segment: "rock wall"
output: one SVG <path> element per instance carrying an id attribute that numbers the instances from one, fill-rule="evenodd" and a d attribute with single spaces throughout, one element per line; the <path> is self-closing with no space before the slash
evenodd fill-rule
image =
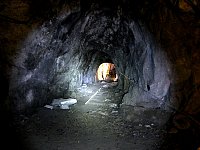
<path id="1" fill-rule="evenodd" d="M 54 20 L 46 21 L 42 26 L 35 30 L 27 37 L 14 62 L 20 69 L 14 67 L 12 71 L 10 90 L 10 96 L 16 104 L 16 108 L 20 110 L 25 109 L 27 105 L 36 106 L 41 105 L 46 103 L 54 97 L 68 97 L 83 83 L 90 84 L 95 82 L 95 75 L 98 65 L 103 62 L 106 58 L 115 63 L 120 77 L 118 88 L 122 90 L 125 95 L 122 101 L 124 104 L 135 105 L 140 105 L 152 107 L 160 107 L 169 90 L 170 82 L 169 76 L 170 72 L 169 63 L 166 56 L 153 40 L 153 39 L 142 24 L 111 10 L 102 10 L 97 7 L 84 13 L 80 11 L 70 12 L 68 14 L 56 17 Z M 105 54 L 100 57 L 98 53 Z"/>
<path id="2" fill-rule="evenodd" d="M 199 32 L 197 18 L 194 17 L 195 12 L 191 13 L 192 9 L 185 11 L 181 4 L 175 4 L 170 1 L 148 2 L 144 1 L 138 2 L 122 1 L 110 3 L 94 1 L 82 2 L 71 2 L 57 1 L 53 2 L 47 1 L 49 7 L 43 10 L 34 11 L 34 7 L 40 3 L 36 2 L 32 3 L 25 1 L 24 7 L 20 1 L 14 6 L 20 6 L 21 16 L 34 16 L 32 23 L 17 22 L 21 24 L 16 25 L 16 19 L 6 20 L 1 24 L 3 33 L 6 27 L 11 31 L 0 36 L 3 42 L 2 55 L 7 56 L 2 61 L 2 70 L 5 71 L 4 76 L 9 76 L 9 102 L 13 109 L 18 111 L 29 110 L 29 108 L 38 107 L 50 102 L 53 98 L 74 96 L 75 89 L 83 84 L 90 84 L 95 82 L 95 74 L 100 64 L 104 62 L 111 62 L 115 64 L 117 73 L 119 76 L 118 90 L 124 94 L 121 104 L 155 108 L 162 108 L 168 110 L 172 108 L 177 109 L 181 108 L 185 111 L 192 113 L 198 113 L 198 109 L 199 85 L 199 51 L 198 53 Z M 7 15 L 12 15 L 6 9 L 2 12 Z M 11 32 L 17 30 L 14 33 L 11 37 Z M 8 1 L 3 3 L 8 6 Z M 6 60 L 10 63 L 7 67 Z M 46 2 L 42 5 L 46 6 Z M 187 23 L 191 23 L 188 27 Z M 179 13 L 176 12 L 180 9 Z"/>

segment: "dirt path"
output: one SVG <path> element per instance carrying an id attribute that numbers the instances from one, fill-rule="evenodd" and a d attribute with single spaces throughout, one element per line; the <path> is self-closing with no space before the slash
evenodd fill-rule
<path id="1" fill-rule="evenodd" d="M 124 118 L 119 113 L 114 113 L 100 109 L 86 111 L 85 106 L 76 106 L 70 110 L 52 110 L 44 108 L 40 108 L 37 113 L 30 118 L 24 121 L 24 125 L 20 125 L 19 133 L 23 136 L 23 142 L 26 150 L 32 150 L 84 150 L 134 150 L 147 150 L 158 149 L 162 141 L 161 139 L 165 132 L 164 130 L 160 129 L 156 123 L 146 120 L 142 120 L 138 118 L 135 118 L 136 121 L 128 120 Z"/>
<path id="2" fill-rule="evenodd" d="M 70 110 L 52 109 L 48 109 L 43 107 L 38 109 L 35 114 L 27 118 L 22 116 L 17 125 L 17 131 L 21 136 L 23 144 L 26 150 L 154 150 L 158 149 L 162 143 L 162 138 L 165 134 L 165 130 L 163 128 L 163 121 L 160 121 L 160 115 L 167 115 L 162 110 L 145 110 L 142 108 L 135 108 L 126 106 L 125 108 L 118 109 L 115 103 L 106 98 L 112 93 L 107 93 L 107 95 L 103 89 L 102 93 L 93 98 L 93 102 L 86 104 L 82 102 L 72 106 Z"/>

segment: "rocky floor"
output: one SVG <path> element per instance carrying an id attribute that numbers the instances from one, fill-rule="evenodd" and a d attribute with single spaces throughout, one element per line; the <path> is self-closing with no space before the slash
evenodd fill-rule
<path id="1" fill-rule="evenodd" d="M 164 149 L 163 144 L 167 136 L 166 123 L 170 115 L 169 113 L 159 109 L 145 109 L 141 107 L 125 106 L 117 107 L 116 103 L 113 103 L 113 99 L 108 99 L 113 93 L 107 89 L 109 85 L 104 83 L 104 87 L 98 85 L 92 88 L 94 92 L 89 92 L 90 96 L 96 94 L 89 100 L 88 94 L 85 95 L 85 99 L 72 106 L 67 110 L 58 109 L 38 108 L 34 114 L 30 116 L 21 116 L 15 121 L 16 134 L 20 136 L 20 141 L 23 146 L 21 149 L 30 150 L 153 150 Z M 99 93 L 95 92 L 99 90 Z M 89 88 L 87 88 L 88 92 Z"/>
<path id="2" fill-rule="evenodd" d="M 26 120 L 24 120 L 24 125 L 22 124 L 19 126 L 18 131 L 22 136 L 23 141 L 26 150 L 67 150 L 78 149 L 93 150 L 97 149 L 100 150 L 115 150 L 119 149 L 128 150 L 136 149 L 141 150 L 154 149 L 158 149 L 162 141 L 162 137 L 165 133 L 165 130 L 162 130 L 156 123 L 141 119 L 137 118 L 136 121 L 131 121 L 129 117 L 126 121 L 122 116 L 117 113 L 110 113 L 107 111 L 101 109 L 91 110 L 86 111 L 84 106 L 76 106 L 70 110 L 53 110 L 42 108 L 38 110 L 38 112 Z"/>

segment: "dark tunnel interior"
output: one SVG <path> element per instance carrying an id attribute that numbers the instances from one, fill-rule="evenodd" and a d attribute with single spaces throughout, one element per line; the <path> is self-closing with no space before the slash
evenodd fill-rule
<path id="1" fill-rule="evenodd" d="M 200 150 L 200 47 L 200 2 L 195 0 L 109 0 L 3 0 L 0 3 L 0 80 L 1 90 L 0 99 L 1 131 L 1 149 L 10 149 L 17 148 L 24 150 L 128 150 Z"/>

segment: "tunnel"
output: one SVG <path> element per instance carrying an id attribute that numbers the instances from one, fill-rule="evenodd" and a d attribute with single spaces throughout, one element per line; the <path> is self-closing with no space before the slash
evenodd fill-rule
<path id="1" fill-rule="evenodd" d="M 2 145 L 9 149 L 17 147 L 23 150 L 52 150 L 56 149 L 63 150 L 77 150 L 81 149 L 90 150 L 100 149 L 125 150 L 173 150 L 200 150 L 200 118 L 199 85 L 200 63 L 199 44 L 200 36 L 199 21 L 200 3 L 196 0 L 182 0 L 178 1 L 168 0 L 153 1 L 123 0 L 112 1 L 100 0 L 57 0 L 53 1 L 49 0 L 40 1 L 36 0 L 8 0 L 0 2 L 0 45 L 0 55 L 1 87 L 2 91 L 0 107 L 2 123 L 1 132 Z M 14 144 L 5 144 L 9 142 Z"/>
<path id="2" fill-rule="evenodd" d="M 102 63 L 98 68 L 96 75 L 96 80 L 98 81 L 102 81 L 104 80 L 108 82 L 116 82 L 118 78 L 118 74 L 117 76 L 115 65 L 111 63 Z"/>

